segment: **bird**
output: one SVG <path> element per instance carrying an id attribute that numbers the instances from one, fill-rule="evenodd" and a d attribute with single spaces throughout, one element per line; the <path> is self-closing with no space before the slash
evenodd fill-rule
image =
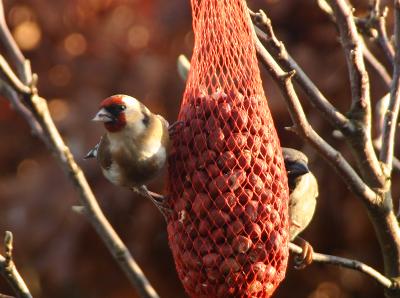
<path id="1" fill-rule="evenodd" d="M 289 231 L 289 235 L 290 241 L 297 240 L 302 248 L 302 254 L 295 260 L 296 264 L 295 267 L 299 269 L 303 268 L 312 262 L 313 247 L 306 241 L 298 236 L 310 223 L 313 217 L 316 208 L 317 198 L 319 194 L 318 189 L 318 183 L 315 177 L 308 167 L 308 159 L 306 155 L 300 151 L 292 148 L 282 148 L 283 156 L 288 178 L 289 192 L 289 218 L 290 222 Z"/>
<path id="2" fill-rule="evenodd" d="M 92 158 L 96 158 L 101 168 L 103 175 L 113 184 L 118 186 L 127 187 L 140 194 L 152 200 L 161 211 L 164 212 L 164 196 L 152 192 L 147 189 L 146 184 L 158 176 L 166 164 L 170 139 L 170 134 L 176 125 L 170 126 L 168 122 L 161 116 L 153 113 L 143 104 L 135 98 L 127 95 L 119 94 L 108 97 L 100 103 L 100 109 L 92 120 L 96 122 L 103 122 L 106 131 L 96 146 L 88 152 L 84 159 Z"/>

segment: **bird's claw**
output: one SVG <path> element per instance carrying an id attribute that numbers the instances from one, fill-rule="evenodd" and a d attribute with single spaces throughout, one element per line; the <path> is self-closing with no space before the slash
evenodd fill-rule
<path id="1" fill-rule="evenodd" d="M 176 132 L 178 130 L 183 127 L 184 123 L 184 121 L 175 121 L 175 122 L 170 125 L 169 124 L 168 131 L 170 136 L 173 136 Z"/>
<path id="2" fill-rule="evenodd" d="M 142 186 L 135 188 L 132 190 L 144 197 L 150 199 L 163 215 L 166 219 L 172 212 L 172 211 L 167 205 L 167 198 L 164 196 L 154 192 L 148 190 L 146 186 L 142 184 Z"/>
<path id="3" fill-rule="evenodd" d="M 294 259 L 294 264 L 295 262 L 294 268 L 298 270 L 303 269 L 312 263 L 313 259 L 313 255 L 314 251 L 312 246 L 306 241 L 303 239 L 297 236 L 299 244 L 302 249 L 302 253 L 295 256 Z"/>

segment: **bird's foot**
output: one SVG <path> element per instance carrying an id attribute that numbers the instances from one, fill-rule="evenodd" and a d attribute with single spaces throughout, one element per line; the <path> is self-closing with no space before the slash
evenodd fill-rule
<path id="1" fill-rule="evenodd" d="M 148 190 L 146 186 L 142 185 L 143 186 L 131 188 L 133 191 L 146 198 L 151 200 L 153 203 L 159 210 L 163 215 L 166 218 L 172 211 L 167 205 L 167 198 L 164 196 L 154 192 Z"/>
<path id="2" fill-rule="evenodd" d="M 301 248 L 302 248 L 302 253 L 294 257 L 294 264 L 295 262 L 294 268 L 299 270 L 303 269 L 312 263 L 313 259 L 313 255 L 314 251 L 312 246 L 305 240 L 297 236 L 296 240 Z"/>
<path id="3" fill-rule="evenodd" d="M 170 125 L 169 124 L 168 131 L 170 136 L 173 136 L 176 132 L 178 130 L 183 127 L 184 123 L 184 121 L 175 121 L 175 122 Z"/>

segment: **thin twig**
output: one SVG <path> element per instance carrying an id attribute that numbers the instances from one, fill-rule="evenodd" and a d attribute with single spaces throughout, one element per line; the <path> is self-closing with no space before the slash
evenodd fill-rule
<path id="1" fill-rule="evenodd" d="M 12 253 L 13 251 L 13 237 L 11 232 L 7 231 L 4 238 L 5 256 L 0 256 L 0 273 L 6 280 L 14 291 L 18 298 L 33 298 L 29 291 L 23 279 L 19 273 L 13 261 Z"/>
<path id="2" fill-rule="evenodd" d="M 400 104 L 400 0 L 394 0 L 395 12 L 395 48 L 396 48 L 393 73 L 393 79 L 391 91 L 389 105 L 386 113 L 385 114 L 383 129 L 382 146 L 380 155 L 380 159 L 385 166 L 385 174 L 389 178 L 392 170 L 394 151 L 395 137 L 397 126 L 397 121 L 399 112 Z"/>
<path id="3" fill-rule="evenodd" d="M 355 121 L 351 121 L 337 110 L 323 95 L 289 54 L 286 50 L 283 43 L 275 36 L 271 21 L 266 15 L 264 11 L 261 10 L 257 13 L 250 12 L 256 24 L 260 25 L 266 33 L 262 32 L 259 28 L 255 27 L 256 35 L 267 44 L 271 54 L 282 69 L 286 72 L 296 71 L 293 78 L 305 92 L 308 95 L 307 98 L 324 116 L 331 124 L 345 135 L 349 136 L 353 136 L 350 143 L 355 147 L 357 152 L 362 152 L 355 156 L 365 175 L 369 176 L 370 180 L 376 183 L 380 183 L 373 174 L 371 175 L 370 169 L 373 168 L 380 174 L 380 168 L 372 145 L 372 141 L 368 133 L 369 129 L 360 129 L 360 123 Z"/>
<path id="4" fill-rule="evenodd" d="M 26 75 L 24 66 L 25 62 L 25 58 L 11 34 L 10 30 L 8 28 L 5 16 L 4 7 L 3 1 L 0 1 L 0 27 L 4 29 L 0 31 L 0 43 L 4 46 L 7 53 L 10 57 L 11 61 L 13 61 L 17 70 L 18 77 L 22 78 L 23 82 L 28 84 L 28 79 Z"/>
<path id="5" fill-rule="evenodd" d="M 363 54 L 366 60 L 370 65 L 377 73 L 386 86 L 386 87 L 389 91 L 391 84 L 392 79 L 391 76 L 383 65 L 368 48 L 364 40 L 360 38 L 360 39 L 364 46 Z"/>
<path id="6" fill-rule="evenodd" d="M 11 104 L 14 110 L 20 114 L 29 125 L 31 129 L 33 135 L 41 139 L 43 142 L 48 143 L 48 141 L 45 137 L 42 129 L 40 125 L 34 117 L 31 111 L 21 102 L 19 97 L 17 93 L 9 85 L 4 83 L 0 80 L 0 94 L 3 94 L 5 98 L 7 98 Z"/>
<path id="7" fill-rule="evenodd" d="M 354 134 L 352 138 L 348 139 L 357 152 L 356 156 L 360 169 L 368 184 L 375 188 L 381 188 L 384 184 L 384 178 L 380 164 L 373 147 L 371 133 L 371 106 L 369 77 L 365 67 L 363 56 L 363 47 L 353 16 L 352 9 L 346 0 L 329 0 L 328 2 L 332 8 L 340 34 L 342 45 L 344 51 L 349 74 L 352 98 L 352 102 L 350 110 L 348 114 L 352 121 L 357 127 L 357 134 Z"/>
<path id="8" fill-rule="evenodd" d="M 15 297 L 3 294 L 0 294 L 0 298 L 15 298 Z"/>
<path id="9" fill-rule="evenodd" d="M 377 28 L 379 33 L 378 39 L 382 47 L 386 49 L 389 54 L 394 51 L 389 41 L 387 41 L 386 28 L 386 23 L 385 19 L 387 14 L 387 8 L 380 12 L 380 0 L 375 0 L 371 10 L 369 18 L 357 24 L 363 24 L 364 27 L 368 27 L 364 31 L 371 27 Z M 371 66 L 378 74 L 388 89 L 392 86 L 392 78 L 383 65 L 373 54 L 368 48 L 363 37 L 359 35 L 360 42 L 363 46 L 363 54 L 365 58 Z M 382 121 L 378 120 L 379 124 L 377 126 L 378 130 L 378 136 L 373 142 L 373 146 L 376 151 L 380 152 L 382 144 L 383 124 L 383 113 L 382 115 Z M 322 11 L 326 13 L 336 25 L 336 18 L 330 5 L 324 0 L 319 0 L 318 3 Z M 400 161 L 394 155 L 392 165 L 395 170 L 400 171 Z M 388 57 L 392 62 L 393 58 Z M 387 104 L 385 111 L 387 110 Z"/>
<path id="10" fill-rule="evenodd" d="M 263 10 L 260 10 L 256 13 L 249 11 L 255 23 L 261 27 L 265 32 L 265 33 L 255 25 L 255 30 L 258 38 L 266 44 L 271 54 L 283 69 L 288 72 L 293 70 L 297 71 L 294 79 L 307 95 L 312 105 L 314 105 L 334 127 L 342 131 L 347 131 L 352 130 L 351 124 L 347 118 L 335 108 L 306 74 L 293 58 L 290 55 L 287 51 L 284 45 L 276 36 L 273 29 L 271 21 Z"/>
<path id="11" fill-rule="evenodd" d="M 287 73 L 276 63 L 272 57 L 266 50 L 255 35 L 257 53 L 261 61 L 274 79 L 280 86 L 284 96 L 290 115 L 295 126 L 295 131 L 302 136 L 331 164 L 333 168 L 339 172 L 340 176 L 346 184 L 358 197 L 371 203 L 376 203 L 377 197 L 374 191 L 367 186 L 341 154 L 330 145 L 315 132 L 308 122 L 303 109 L 296 93 L 291 79 L 295 72 Z"/>
<path id="12" fill-rule="evenodd" d="M 391 76 L 388 72 L 384 66 L 375 56 L 369 49 L 364 39 L 360 33 L 359 35 L 360 41 L 363 45 L 363 53 L 364 57 L 379 75 L 387 87 L 390 88 L 391 82 Z M 379 35 L 369 32 L 374 26 L 375 22 L 377 19 L 377 15 L 379 12 L 379 0 L 375 0 L 375 3 L 371 9 L 370 16 L 366 19 L 355 19 L 359 21 L 356 23 L 362 33 L 368 37 L 375 37 Z M 331 7 L 326 0 L 318 0 L 319 8 L 329 17 L 331 21 L 335 24 L 337 23 L 335 16 Z"/>
<path id="13" fill-rule="evenodd" d="M 27 86 L 19 79 L 10 66 L 2 55 L 0 55 L 0 69 L 2 70 L 2 74 L 5 76 L 7 83 L 13 87 L 18 93 L 23 95 L 24 96 L 29 96 L 31 92 L 30 87 Z"/>
<path id="14" fill-rule="evenodd" d="M 381 7 L 381 0 L 375 0 L 373 6 L 371 10 L 371 15 L 370 17 L 373 25 L 378 32 L 378 36 L 377 37 L 378 43 L 382 49 L 388 60 L 392 65 L 394 62 L 394 50 L 392 45 L 389 39 L 387 34 L 386 23 L 386 19 L 388 11 L 388 7 L 384 7 L 381 11 L 380 5 Z"/>
<path id="15" fill-rule="evenodd" d="M 389 93 L 384 96 L 376 103 L 375 108 L 375 118 L 376 136 L 373 142 L 374 143 L 374 147 L 377 152 L 381 152 L 382 145 L 383 133 L 385 122 L 385 116 L 389 106 L 390 98 L 390 93 Z M 393 156 L 393 160 L 392 165 L 394 171 L 400 172 L 400 160 L 395 156 Z"/>
<path id="16" fill-rule="evenodd" d="M 104 242 L 113 256 L 125 273 L 129 280 L 136 288 L 140 297 L 153 298 L 159 297 L 126 247 L 106 218 L 101 210 L 91 189 L 82 171 L 75 161 L 69 149 L 65 144 L 60 135 L 51 117 L 46 100 L 38 96 L 35 84 L 35 76 L 30 71 L 30 66 L 17 48 L 13 39 L 4 20 L 3 4 L 0 0 L 0 41 L 3 42 L 3 46 L 10 51 L 10 56 L 19 71 L 19 76 L 15 75 L 5 60 L 0 58 L 0 70 L 14 89 L 25 101 L 27 106 L 31 108 L 31 112 L 41 127 L 45 139 L 48 139 L 48 147 L 54 154 L 80 194 L 81 202 L 85 209 L 85 213 L 90 222 Z M 30 81 L 24 82 L 26 78 L 30 79 Z M 32 120 L 29 124 L 34 124 Z"/>
<path id="17" fill-rule="evenodd" d="M 394 50 L 392 45 L 387 35 L 386 24 L 386 19 L 388 11 L 388 7 L 384 7 L 381 11 L 381 0 L 373 0 L 373 4 L 370 4 L 369 14 L 365 17 L 354 17 L 357 27 L 362 35 L 364 35 L 371 39 L 375 41 L 381 49 L 385 55 L 388 61 L 392 65 L 394 61 Z M 325 3 L 319 7 L 332 18 L 335 23 L 335 18 L 333 15 L 331 7 L 327 4 L 325 0 L 318 0 Z"/>
<path id="18" fill-rule="evenodd" d="M 399 284 L 395 281 L 388 278 L 373 268 L 359 261 L 325 254 L 318 253 L 314 252 L 312 256 L 313 261 L 321 263 L 330 264 L 354 270 L 361 272 L 367 275 L 373 279 L 384 287 L 388 289 L 394 290 L 399 290 Z M 292 243 L 289 243 L 289 248 L 291 252 L 300 255 L 302 252 L 302 248 Z"/>
<path id="19" fill-rule="evenodd" d="M 31 70 L 29 61 L 26 60 L 16 43 L 6 23 L 3 1 L 0 1 L 0 26 L 3 30 L 0 30 L 0 41 L 4 48 L 6 53 L 16 68 L 18 76 L 16 76 L 9 73 L 10 77 L 15 79 L 20 82 L 19 78 L 21 78 L 22 82 L 27 85 L 31 82 L 31 75 L 30 77 Z M 32 114 L 32 112 L 20 101 L 16 92 L 6 84 L 0 84 L 1 92 L 9 100 L 15 110 L 25 119 L 32 129 L 32 133 L 36 136 L 40 138 L 43 142 L 48 143 L 48 141 L 45 137 L 39 124 Z M 11 68 L 2 56 L 0 61 L 5 62 L 5 69 L 11 69 Z"/>

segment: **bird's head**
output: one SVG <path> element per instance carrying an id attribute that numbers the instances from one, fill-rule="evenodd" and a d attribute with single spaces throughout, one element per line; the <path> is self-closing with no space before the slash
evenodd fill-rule
<path id="1" fill-rule="evenodd" d="M 148 121 L 150 116 L 150 113 L 148 109 L 136 99 L 130 96 L 126 95 L 114 95 L 103 100 L 100 105 L 100 109 L 96 115 L 92 120 L 95 121 L 103 122 L 107 131 L 113 133 L 122 131 L 127 126 L 138 126 L 138 129 L 144 127 Z"/>
<path id="2" fill-rule="evenodd" d="M 287 172 L 289 185 L 289 189 L 293 189 L 295 185 L 297 178 L 310 172 L 308 166 L 308 160 L 307 156 L 300 151 L 290 148 L 282 148 L 283 155 L 285 166 Z"/>

